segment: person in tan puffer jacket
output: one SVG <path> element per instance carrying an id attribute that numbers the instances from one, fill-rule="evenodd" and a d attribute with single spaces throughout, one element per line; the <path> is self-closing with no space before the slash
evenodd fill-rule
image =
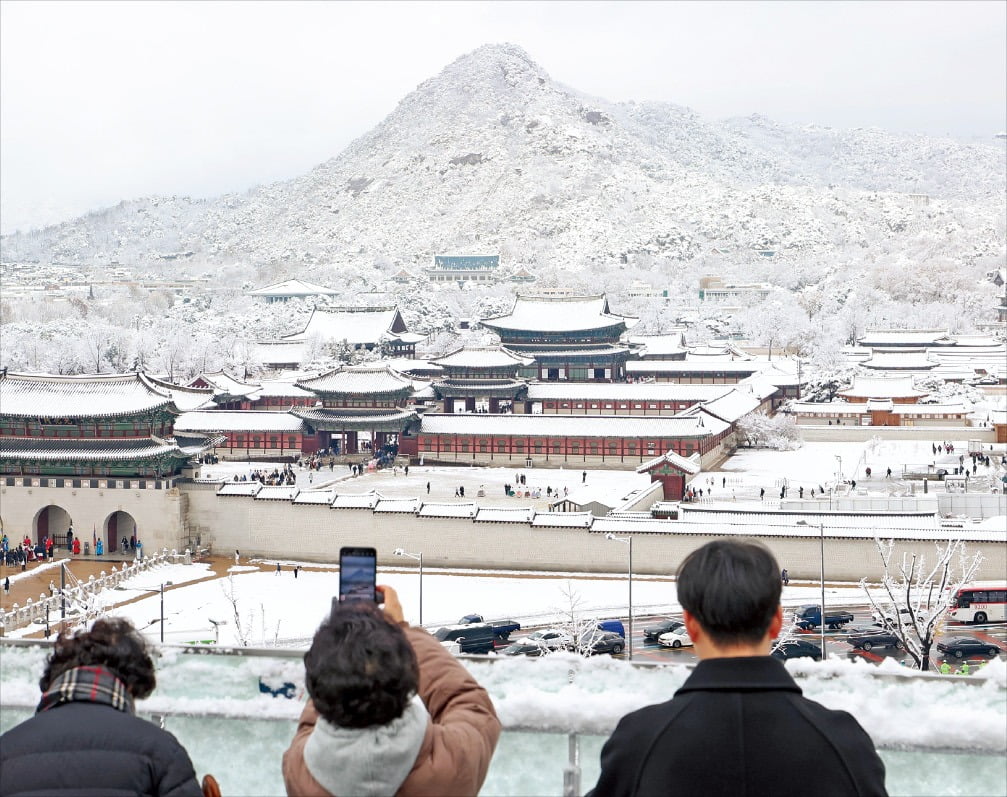
<path id="1" fill-rule="evenodd" d="M 363 797 L 371 795 L 433 796 L 476 795 L 481 788 L 501 731 L 490 696 L 449 652 L 425 630 L 406 625 L 396 592 L 388 586 L 378 588 L 384 593 L 384 610 L 369 602 L 334 603 L 332 613 L 318 630 L 305 659 L 308 700 L 300 718 L 295 736 L 283 757 L 282 766 L 287 795 L 301 797 Z"/>

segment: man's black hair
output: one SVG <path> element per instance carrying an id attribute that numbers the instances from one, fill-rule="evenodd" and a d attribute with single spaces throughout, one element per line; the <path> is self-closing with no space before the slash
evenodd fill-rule
<path id="1" fill-rule="evenodd" d="M 759 642 L 764 636 L 780 603 L 782 588 L 778 564 L 770 551 L 761 543 L 732 539 L 711 541 L 689 554 L 678 569 L 677 593 L 681 606 L 693 615 L 715 643 L 722 646 Z"/>
<path id="2" fill-rule="evenodd" d="M 143 700 L 152 693 L 156 685 L 155 669 L 144 639 L 129 621 L 123 618 L 104 618 L 96 621 L 89 631 L 79 631 L 72 636 L 63 633 L 59 634 L 40 680 L 40 687 L 43 692 L 47 691 L 54 680 L 67 671 L 76 667 L 101 665 L 108 669 L 123 683 L 130 695 L 137 699 Z"/>
<path id="3" fill-rule="evenodd" d="M 321 716 L 339 727 L 362 728 L 386 724 L 402 715 L 408 703 L 418 689 L 418 666 L 415 654 L 401 627 L 387 618 L 375 604 L 362 601 L 334 603 L 331 615 L 318 629 L 309 650 L 304 657 L 307 690 Z"/>

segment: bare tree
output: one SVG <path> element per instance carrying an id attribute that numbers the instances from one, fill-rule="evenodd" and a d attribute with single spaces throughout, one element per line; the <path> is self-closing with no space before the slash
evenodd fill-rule
<path id="1" fill-rule="evenodd" d="M 937 633 L 943 625 L 945 616 L 960 586 L 972 580 L 980 567 L 983 557 L 979 552 L 968 556 L 963 539 L 949 539 L 946 544 L 935 542 L 934 565 L 928 568 L 926 555 L 914 552 L 904 552 L 900 561 L 893 563 L 895 545 L 893 539 L 886 542 L 874 537 L 884 568 L 881 585 L 873 585 L 862 579 L 861 584 L 873 609 L 894 632 L 918 669 L 925 671 L 930 668 L 930 653 Z M 880 587 L 883 597 L 879 602 L 871 588 Z"/>

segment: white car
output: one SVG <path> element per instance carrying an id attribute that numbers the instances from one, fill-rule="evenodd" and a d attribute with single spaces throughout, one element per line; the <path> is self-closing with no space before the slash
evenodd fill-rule
<path id="1" fill-rule="evenodd" d="M 876 610 L 872 611 L 872 618 L 875 623 L 884 627 L 894 627 L 898 625 L 897 615 L 893 607 L 887 607 L 882 611 Z M 909 624 L 911 620 L 908 607 L 902 607 L 898 609 L 898 614 L 901 618 L 903 624 Z M 925 620 L 928 618 L 928 612 L 922 609 L 916 612 L 918 619 Z"/>
<path id="2" fill-rule="evenodd" d="M 659 636 L 658 641 L 661 646 L 674 648 L 676 649 L 685 646 L 692 646 L 693 642 L 684 625 L 683 626 Z"/>

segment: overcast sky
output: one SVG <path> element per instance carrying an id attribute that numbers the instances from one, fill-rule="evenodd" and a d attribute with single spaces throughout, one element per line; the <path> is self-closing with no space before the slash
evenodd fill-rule
<path id="1" fill-rule="evenodd" d="M 457 57 L 485 43 L 510 41 L 521 46 L 555 79 L 584 92 L 614 100 L 663 100 L 687 106 L 710 119 L 759 113 L 779 121 L 848 127 L 864 126 L 988 140 L 1007 126 L 1007 4 L 1000 2 L 638 2 L 106 2 L 36 2 L 5 0 L 0 4 L 0 220 L 4 232 L 58 219 L 125 199 L 156 194 L 215 195 L 297 175 L 334 155 L 388 114 L 403 96 Z"/>

